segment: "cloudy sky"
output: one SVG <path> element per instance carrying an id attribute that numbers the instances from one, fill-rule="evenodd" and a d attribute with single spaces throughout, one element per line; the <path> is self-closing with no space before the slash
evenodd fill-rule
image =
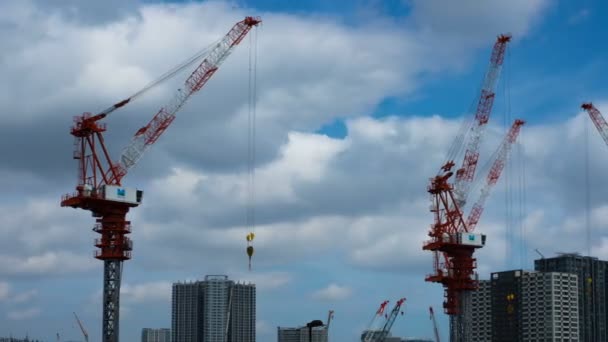
<path id="1" fill-rule="evenodd" d="M 487 247 L 478 253 L 480 276 L 486 279 L 491 271 L 532 267 L 536 253 L 581 252 L 608 259 L 608 194 L 603 191 L 608 170 L 608 148 L 580 108 L 582 101 L 591 101 L 608 114 L 608 51 L 604 42 L 608 4 L 599 0 L 487 0 L 298 1 L 251 0 L 187 2 L 151 1 L 6 0 L 0 2 L 0 117 L 0 151 L 3 156 L 0 172 L 0 335 L 25 335 L 50 341 L 58 331 L 64 340 L 81 338 L 71 312 L 78 312 L 94 340 L 100 339 L 102 263 L 93 258 L 93 220 L 88 212 L 59 207 L 60 196 L 73 190 L 76 183 L 76 162 L 71 159 L 73 144 L 69 131 L 73 115 L 101 110 L 136 91 L 188 57 L 217 40 L 246 15 L 261 15 L 264 24 L 258 29 L 255 254 L 252 272 L 247 271 L 246 253 L 248 66 L 249 38 L 243 41 L 202 91 L 189 102 L 172 125 L 122 183 L 145 190 L 144 204 L 128 215 L 133 222 L 134 258 L 125 265 L 121 302 L 121 338 L 136 342 L 143 327 L 170 327 L 170 285 L 174 281 L 201 279 L 207 274 L 228 274 L 232 279 L 255 282 L 258 289 L 257 334 L 260 342 L 276 340 L 276 326 L 297 326 L 314 319 L 326 319 L 328 309 L 336 310 L 330 338 L 336 341 L 356 341 L 381 301 L 407 297 L 406 314 L 393 326 L 394 335 L 432 337 L 428 306 L 441 310 L 442 287 L 423 281 L 431 270 L 431 255 L 420 250 L 433 216 L 428 211 L 427 179 L 436 173 L 462 121 L 468 119 L 497 34 L 513 33 L 492 116 L 482 148 L 482 167 L 514 117 L 527 120 L 509 165 L 491 196 L 477 230 L 488 234 Z M 187 75 L 180 75 L 107 119 L 107 144 L 115 157 L 133 134 L 163 105 Z M 438 315 L 443 336 L 447 338 L 447 317 Z"/>

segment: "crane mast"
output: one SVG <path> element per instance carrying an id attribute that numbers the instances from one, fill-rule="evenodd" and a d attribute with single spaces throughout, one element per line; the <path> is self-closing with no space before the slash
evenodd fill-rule
<path id="1" fill-rule="evenodd" d="M 511 39 L 511 35 L 506 34 L 498 36 L 491 54 L 490 63 L 483 82 L 477 106 L 474 122 L 470 128 L 469 139 L 463 161 L 461 167 L 456 171 L 455 193 L 458 206 L 462 208 L 466 202 L 466 198 L 471 185 L 474 179 L 476 167 L 479 159 L 479 149 L 486 125 L 488 123 L 494 101 L 496 85 L 501 71 L 507 44 Z"/>
<path id="2" fill-rule="evenodd" d="M 430 316 L 431 322 L 432 320 L 434 334 L 435 338 L 435 342 L 440 342 L 440 337 L 438 328 L 436 320 L 433 309 L 432 307 L 429 307 Z"/>
<path id="3" fill-rule="evenodd" d="M 78 160 L 78 182 L 75 193 L 64 195 L 61 201 L 61 207 L 79 208 L 90 211 L 97 220 L 93 230 L 102 236 L 94 241 L 97 248 L 94 257 L 104 262 L 103 311 L 102 342 L 117 342 L 119 337 L 119 303 L 123 261 L 131 259 L 132 242 L 127 236 L 131 231 L 131 223 L 125 219 L 129 210 L 140 205 L 143 197 L 143 191 L 133 188 L 122 187 L 121 181 L 127 173 L 139 160 L 145 151 L 158 139 L 174 120 L 176 114 L 191 96 L 202 88 L 232 51 L 243 39 L 253 26 L 257 26 L 262 20 L 257 17 L 247 17 L 235 25 L 212 50 L 185 81 L 182 89 L 178 90 L 170 103 L 159 110 L 149 123 L 138 130 L 133 137 L 130 144 L 125 148 L 118 162 L 113 162 L 105 145 L 103 134 L 107 126 L 99 121 L 111 113 L 127 104 L 152 86 L 147 86 L 132 96 L 115 104 L 98 114 L 85 113 L 75 118 L 71 133 L 75 138 L 73 159 Z M 176 70 L 181 70 L 203 56 L 199 55 L 162 77 L 156 84 L 175 74 Z"/>

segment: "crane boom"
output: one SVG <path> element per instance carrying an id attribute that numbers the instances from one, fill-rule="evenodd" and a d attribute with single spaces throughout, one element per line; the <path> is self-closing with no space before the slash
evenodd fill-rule
<path id="1" fill-rule="evenodd" d="M 379 337 L 374 341 L 380 342 L 384 342 L 386 338 L 390 332 L 395 321 L 397 316 L 399 313 L 404 302 L 405 302 L 406 298 L 400 298 L 402 299 L 398 300 L 395 306 L 389 315 L 386 321 L 384 326 L 380 332 Z"/>
<path id="2" fill-rule="evenodd" d="M 440 342 L 440 337 L 437 324 L 435 317 L 434 312 L 432 307 L 429 307 L 430 315 L 430 319 L 432 320 L 434 333 L 435 338 L 435 342 Z"/>
<path id="3" fill-rule="evenodd" d="M 86 330 L 81 322 L 75 312 L 73 312 L 73 313 L 80 328 L 82 332 L 85 339 L 85 342 L 88 342 L 89 340 L 88 334 Z"/>
<path id="4" fill-rule="evenodd" d="M 505 34 L 498 36 L 493 48 L 488 69 L 485 76 L 477 106 L 474 122 L 470 129 L 469 138 L 461 168 L 457 170 L 456 174 L 455 191 L 457 202 L 461 208 L 466 202 L 466 198 L 472 182 L 474 178 L 475 172 L 479 157 L 479 149 L 485 128 L 490 116 L 495 96 L 495 88 L 501 71 L 507 44 L 511 39 L 511 35 Z"/>
<path id="5" fill-rule="evenodd" d="M 377 331 L 372 331 L 372 329 L 378 317 L 382 317 L 384 313 L 385 309 L 389 302 L 388 300 L 384 300 L 380 305 L 378 309 L 374 315 L 366 330 L 367 330 L 367 334 L 365 336 L 364 342 L 371 342 L 375 341 L 375 339 Z"/>
<path id="6" fill-rule="evenodd" d="M 333 318 L 334 314 L 334 310 L 329 310 L 328 315 L 326 327 L 327 330 L 329 330 L 330 325 L 331 321 Z"/>
<path id="7" fill-rule="evenodd" d="M 477 224 L 484 209 L 485 203 L 492 188 L 498 180 L 504 168 L 506 160 L 513 144 L 516 140 L 519 134 L 521 127 L 526 123 L 522 120 L 516 119 L 501 144 L 495 153 L 495 160 L 487 176 L 485 185 L 481 190 L 480 196 L 472 208 L 467 220 L 467 228 L 468 232 L 472 232 Z"/>
<path id="8" fill-rule="evenodd" d="M 218 69 L 219 67 L 232 52 L 234 47 L 240 43 L 253 26 L 257 26 L 261 22 L 261 18 L 247 17 L 245 19 L 235 24 L 232 28 L 216 46 L 209 52 L 207 56 L 185 81 L 183 87 L 177 90 L 171 102 L 167 105 L 161 108 L 148 124 L 139 129 L 134 135 L 129 145 L 124 148 L 117 167 L 118 171 L 112 182 L 118 184 L 127 173 L 139 160 L 147 149 L 158 140 L 158 139 L 174 120 L 176 114 L 191 96 L 202 88 Z"/>
<path id="9" fill-rule="evenodd" d="M 600 111 L 591 103 L 585 103 L 580 107 L 585 110 L 586 110 L 601 136 L 608 146 L 608 123 L 602 115 Z"/>

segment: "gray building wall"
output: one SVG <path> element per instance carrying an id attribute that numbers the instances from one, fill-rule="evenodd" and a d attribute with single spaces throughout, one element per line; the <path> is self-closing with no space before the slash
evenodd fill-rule
<path id="1" fill-rule="evenodd" d="M 278 327 L 277 328 L 277 334 L 278 342 L 300 342 L 300 328 Z"/>
<path id="2" fill-rule="evenodd" d="M 232 286 L 232 306 L 230 323 L 230 330 L 231 332 L 229 342 L 251 342 L 255 341 L 256 329 L 255 330 L 256 322 L 256 290 L 255 286 L 237 283 Z"/>
<path id="3" fill-rule="evenodd" d="M 509 342 L 520 341 L 520 337 L 522 332 L 522 289 L 523 275 L 524 271 L 520 270 L 512 270 L 514 271 L 497 272 L 491 273 L 491 300 L 492 342 Z"/>
<path id="4" fill-rule="evenodd" d="M 493 273 L 490 281 L 481 280 L 479 290 L 470 292 L 468 299 L 470 305 L 465 306 L 466 310 L 464 315 L 468 322 L 468 328 L 465 340 L 473 342 L 502 341 L 516 342 L 521 341 L 529 342 L 552 341 L 579 341 L 578 290 L 578 277 L 573 274 L 553 272 L 531 272 L 520 270 Z"/>
<path id="5" fill-rule="evenodd" d="M 309 342 L 308 328 L 304 326 L 295 328 L 293 327 L 277 327 L 277 334 L 278 342 Z M 324 327 L 317 327 L 312 329 L 312 342 L 328 342 L 328 330 Z"/>
<path id="6" fill-rule="evenodd" d="M 465 311 L 463 313 L 465 321 L 465 333 L 467 337 L 467 341 L 491 341 L 492 335 L 491 295 L 491 282 L 488 280 L 479 280 L 479 289 L 464 294 L 463 297 Z"/>
<path id="7" fill-rule="evenodd" d="M 565 272 L 578 275 L 579 333 L 581 342 L 585 342 L 608 341 L 608 334 L 607 330 L 608 322 L 608 317 L 607 312 L 608 306 L 607 299 L 608 283 L 607 279 L 608 273 L 608 262 L 592 257 L 587 257 L 576 254 L 563 254 L 556 257 L 539 259 L 535 260 L 535 270 L 540 271 Z"/>
<path id="8" fill-rule="evenodd" d="M 224 342 L 224 335 L 228 327 L 228 342 L 255 342 L 256 332 L 255 328 L 256 320 L 256 292 L 254 284 L 236 284 L 223 275 L 205 276 L 205 280 L 188 283 L 179 283 L 173 284 L 172 310 L 172 342 Z M 227 328 L 229 302 L 231 306 L 229 324 Z"/>
<path id="9" fill-rule="evenodd" d="M 170 329 L 163 328 L 159 329 L 143 328 L 142 331 L 142 335 L 141 342 L 171 342 L 171 333 Z"/>
<path id="10" fill-rule="evenodd" d="M 172 287 L 172 319 L 171 336 L 173 342 L 203 342 L 203 324 L 202 320 L 203 312 L 203 300 L 201 282 L 189 282 L 187 283 L 174 283 Z"/>
<path id="11" fill-rule="evenodd" d="M 227 276 L 222 275 L 218 276 L 213 275 L 211 276 L 206 276 L 202 284 L 202 288 L 204 301 L 203 310 L 203 342 L 225 342 L 226 325 L 228 316 L 228 305 L 230 292 L 233 282 L 229 280 Z"/>
<path id="12" fill-rule="evenodd" d="M 533 272 L 524 274 L 523 287 L 522 333 L 521 340 L 525 342 L 540 341 L 579 341 L 578 300 L 578 281 L 577 276 L 573 274 L 552 272 Z"/>

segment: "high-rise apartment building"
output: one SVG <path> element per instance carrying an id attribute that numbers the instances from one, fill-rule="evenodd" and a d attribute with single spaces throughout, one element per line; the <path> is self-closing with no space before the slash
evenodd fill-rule
<path id="1" fill-rule="evenodd" d="M 170 329 L 159 329 L 144 328 L 142 331 L 142 335 L 141 342 L 171 342 L 171 334 Z"/>
<path id="2" fill-rule="evenodd" d="M 607 294 L 608 288 L 608 262 L 600 260 L 594 257 L 587 257 L 576 254 L 562 254 L 556 257 L 535 260 L 535 268 L 537 271 L 552 272 L 564 272 L 578 275 L 578 294 L 577 292 L 579 310 L 578 312 L 580 341 L 585 342 L 608 341 L 608 312 Z"/>
<path id="3" fill-rule="evenodd" d="M 173 284 L 172 313 L 172 336 L 173 342 L 226 342 L 226 333 L 228 342 L 255 342 L 256 302 L 256 292 L 254 284 L 245 284 L 235 283 L 223 275 L 211 275 L 205 277 L 204 281 Z"/>
<path id="4" fill-rule="evenodd" d="M 278 342 L 309 342 L 309 334 L 308 327 L 305 326 L 296 328 L 292 327 L 278 327 L 277 332 Z M 312 328 L 311 333 L 312 337 L 311 342 L 328 342 L 328 329 L 324 326 L 322 327 L 316 327 Z"/>
<path id="5" fill-rule="evenodd" d="M 576 275 L 567 273 L 551 272 L 531 272 L 520 270 L 491 273 L 491 280 L 481 280 L 479 290 L 470 292 L 466 299 L 468 303 L 465 307 L 464 317 L 467 324 L 466 341 L 475 341 L 512 342 L 523 341 L 527 342 L 554 341 L 579 341 L 578 314 L 578 281 Z"/>
<path id="6" fill-rule="evenodd" d="M 579 341 L 578 299 L 577 295 L 578 291 L 577 276 L 573 274 L 553 272 L 530 272 L 524 274 L 522 308 L 521 318 L 522 322 L 522 341 Z"/>

